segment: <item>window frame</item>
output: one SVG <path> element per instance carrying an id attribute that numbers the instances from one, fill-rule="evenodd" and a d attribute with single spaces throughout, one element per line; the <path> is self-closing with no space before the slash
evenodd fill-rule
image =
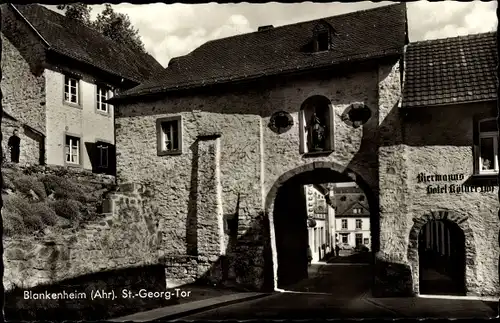
<path id="1" fill-rule="evenodd" d="M 74 76 L 64 74 L 63 85 L 63 103 L 67 105 L 78 107 L 81 107 L 80 88 L 81 88 L 80 79 Z M 71 88 L 76 88 L 76 102 L 72 102 L 71 99 L 72 94 L 71 92 Z M 76 83 L 75 87 L 71 86 L 71 80 L 74 80 Z M 67 100 L 66 97 L 67 93 L 70 100 Z M 66 87 L 68 87 L 68 92 L 66 92 Z"/>
<path id="2" fill-rule="evenodd" d="M 81 135 L 74 134 L 70 133 L 65 133 L 63 141 L 63 151 L 64 165 L 66 166 L 77 167 L 81 167 L 82 165 L 82 139 Z M 78 144 L 77 147 L 77 154 L 78 162 L 72 162 L 67 160 L 68 155 L 66 152 L 67 144 L 67 140 L 69 139 L 76 139 Z M 72 145 L 70 143 L 69 148 L 69 154 L 71 160 Z"/>
<path id="3" fill-rule="evenodd" d="M 476 154 L 474 157 L 477 164 L 477 174 L 482 176 L 487 175 L 498 175 L 499 171 L 498 141 L 499 138 L 498 131 L 489 131 L 481 132 L 481 123 L 494 120 L 496 123 L 496 118 L 484 118 L 477 121 L 477 138 L 478 138 Z M 493 147 L 494 161 L 493 169 L 489 170 L 483 170 L 482 168 L 483 164 L 481 156 L 481 143 L 482 139 L 486 139 L 487 138 L 493 138 Z"/>
<path id="4" fill-rule="evenodd" d="M 341 219 L 341 229 L 348 229 L 348 220 L 346 219 Z M 344 224 L 345 222 L 345 226 L 344 228 Z"/>
<path id="5" fill-rule="evenodd" d="M 106 170 L 110 168 L 110 149 L 112 145 L 111 143 L 101 140 L 96 140 L 95 143 L 98 156 L 97 155 L 98 163 L 97 168 L 99 169 Z M 103 166 L 102 159 L 102 153 L 105 149 L 106 153 L 107 151 L 106 166 Z"/>
<path id="6" fill-rule="evenodd" d="M 355 228 L 358 229 L 362 229 L 362 219 L 356 219 L 355 222 Z M 359 222 L 359 227 L 358 225 Z"/>
<path id="7" fill-rule="evenodd" d="M 349 234 L 347 233 L 341 233 L 341 240 L 343 244 L 348 244 L 349 242 Z M 344 243 L 344 239 L 345 237 L 346 241 Z"/>
<path id="8" fill-rule="evenodd" d="M 101 114 L 108 115 L 110 114 L 110 104 L 104 102 L 102 102 L 111 98 L 111 89 L 107 86 L 99 84 L 96 84 L 96 91 L 95 100 L 96 112 Z M 104 101 L 102 98 L 101 90 L 105 92 L 105 96 Z M 104 103 L 106 110 L 102 110 L 101 107 Z"/>
<path id="9" fill-rule="evenodd" d="M 175 155 L 179 155 L 183 153 L 183 119 L 181 115 L 177 115 L 179 116 L 174 116 L 159 118 L 156 121 L 157 146 L 157 156 Z M 177 150 L 166 150 L 164 145 L 165 141 L 165 133 L 163 130 L 163 124 L 172 122 L 177 122 Z"/>

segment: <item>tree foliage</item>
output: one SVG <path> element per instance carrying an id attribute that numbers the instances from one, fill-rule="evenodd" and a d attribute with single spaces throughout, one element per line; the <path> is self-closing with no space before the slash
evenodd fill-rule
<path id="1" fill-rule="evenodd" d="M 97 16 L 96 20 L 92 21 L 91 22 L 90 15 L 92 9 L 89 5 L 81 3 L 58 5 L 57 8 L 65 12 L 66 17 L 77 20 L 94 29 L 111 39 L 119 43 L 127 45 L 132 48 L 140 51 L 145 52 L 144 45 L 139 35 L 138 31 L 132 24 L 128 15 L 114 11 L 110 4 L 106 4 L 104 10 L 99 14 Z"/>

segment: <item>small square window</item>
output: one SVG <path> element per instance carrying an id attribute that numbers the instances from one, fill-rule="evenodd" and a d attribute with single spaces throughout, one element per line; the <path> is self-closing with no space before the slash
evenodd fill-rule
<path id="1" fill-rule="evenodd" d="M 364 242 L 365 245 L 368 245 L 369 243 L 369 238 L 364 238 L 363 242 Z"/>
<path id="2" fill-rule="evenodd" d="M 99 86 L 97 86 L 97 94 L 96 101 L 97 111 L 105 113 L 108 113 L 108 105 L 105 101 L 109 98 L 109 91 L 110 90 L 105 87 Z"/>
<path id="3" fill-rule="evenodd" d="M 158 149 L 158 154 L 161 155 L 174 154 L 178 154 L 182 153 L 182 121 L 180 117 L 173 117 L 169 118 L 157 119 Z"/>
<path id="4" fill-rule="evenodd" d="M 76 80 L 78 79 L 67 76 L 65 76 L 64 93 L 64 101 L 70 103 L 75 104 L 79 104 L 79 80 Z"/>
<path id="5" fill-rule="evenodd" d="M 66 136 L 65 145 L 65 160 L 67 164 L 80 164 L 80 138 L 75 137 L 71 136 Z"/>

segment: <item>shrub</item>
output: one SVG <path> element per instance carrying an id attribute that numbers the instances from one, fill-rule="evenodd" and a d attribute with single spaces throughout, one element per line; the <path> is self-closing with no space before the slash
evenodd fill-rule
<path id="1" fill-rule="evenodd" d="M 27 230 L 24 224 L 24 222 L 22 218 L 19 214 L 10 214 L 7 212 L 3 214 L 9 214 L 9 216 L 5 216 L 4 218 L 3 227 L 3 232 L 6 237 L 11 237 L 17 235 L 22 235 L 27 233 Z"/>
<path id="2" fill-rule="evenodd" d="M 82 203 L 86 203 L 88 200 L 88 195 L 85 188 L 83 186 L 73 182 L 70 180 L 62 177 L 58 177 L 54 175 L 45 175 L 41 180 L 44 184 L 47 195 L 51 194 L 53 191 L 55 199 L 71 199 L 76 200 Z"/>
<path id="3" fill-rule="evenodd" d="M 30 194 L 30 190 L 33 190 L 38 197 L 42 200 L 46 199 L 47 195 L 46 194 L 44 185 L 38 181 L 36 177 L 25 175 L 21 175 L 13 180 L 14 185 L 18 191 L 29 196 Z"/>
<path id="4" fill-rule="evenodd" d="M 10 221 L 10 228 L 12 228 L 20 225 L 18 221 L 22 221 L 22 227 L 20 230 L 24 229 L 23 233 L 30 233 L 39 230 L 43 229 L 45 226 L 39 213 L 38 214 L 33 212 L 32 204 L 26 202 L 26 200 L 16 196 L 4 196 L 4 206 L 2 212 L 3 217 L 5 222 Z"/>
<path id="5" fill-rule="evenodd" d="M 4 175 L 3 177 L 2 175 L 2 189 L 10 189 L 15 190 L 15 188 L 14 184 L 10 178 L 10 177 Z"/>
<path id="6" fill-rule="evenodd" d="M 63 199 L 61 200 L 57 200 L 51 203 L 51 206 L 54 210 L 57 215 L 66 219 L 71 220 L 77 220 L 77 221 L 81 219 L 81 210 L 83 206 L 80 202 L 70 199 Z"/>
<path id="7" fill-rule="evenodd" d="M 58 217 L 56 213 L 47 203 L 43 202 L 38 202 L 40 203 L 35 203 L 30 205 L 33 214 L 39 217 L 44 225 L 52 226 L 58 223 Z"/>

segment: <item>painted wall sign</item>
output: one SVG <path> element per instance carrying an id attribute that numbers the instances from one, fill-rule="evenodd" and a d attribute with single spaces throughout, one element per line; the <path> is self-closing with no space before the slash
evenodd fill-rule
<path id="1" fill-rule="evenodd" d="M 495 186 L 473 186 L 461 184 L 429 184 L 426 188 L 427 194 L 449 194 L 472 193 L 487 193 L 494 192 Z M 450 182 L 463 180 L 465 179 L 465 175 L 461 173 L 457 174 L 431 174 L 419 173 L 417 177 L 417 182 L 420 183 L 443 182 Z"/>
<path id="2" fill-rule="evenodd" d="M 270 119 L 269 127 L 276 133 L 281 134 L 289 130 L 290 130 L 294 123 L 293 121 L 293 117 L 288 112 L 282 111 L 280 111 L 273 114 Z"/>

